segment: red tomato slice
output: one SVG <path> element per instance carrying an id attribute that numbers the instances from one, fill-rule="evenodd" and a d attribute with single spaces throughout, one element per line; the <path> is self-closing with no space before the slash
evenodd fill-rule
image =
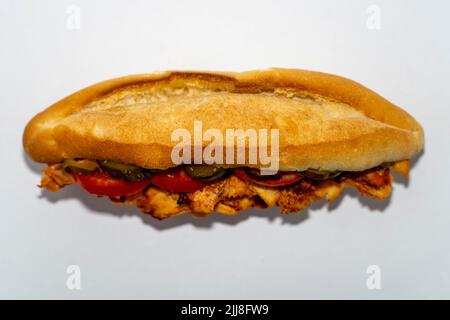
<path id="1" fill-rule="evenodd" d="M 151 179 L 146 180 L 137 182 L 129 182 L 118 179 L 112 178 L 108 173 L 102 172 L 104 173 L 96 173 L 89 175 L 85 175 L 74 173 L 75 178 L 86 191 L 93 194 L 100 196 L 110 196 L 108 197 L 126 196 L 134 194 L 139 192 L 143 190 L 146 186 L 150 184 Z"/>
<path id="2" fill-rule="evenodd" d="M 194 192 L 202 188 L 211 183 L 204 181 L 191 178 L 186 173 L 183 168 L 179 167 L 179 168 L 170 169 L 156 174 L 152 179 L 152 183 L 158 187 L 169 191 L 178 193 L 183 192 Z"/>
<path id="3" fill-rule="evenodd" d="M 279 173 L 273 176 L 263 176 L 260 178 L 256 178 L 255 174 L 249 175 L 248 170 L 253 170 L 248 168 L 239 168 L 234 170 L 233 174 L 241 179 L 258 185 L 270 187 L 279 187 L 291 185 L 299 181 L 304 178 L 300 173 L 294 172 Z"/>

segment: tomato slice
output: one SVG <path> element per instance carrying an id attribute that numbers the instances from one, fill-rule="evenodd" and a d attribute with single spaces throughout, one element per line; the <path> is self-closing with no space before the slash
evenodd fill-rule
<path id="1" fill-rule="evenodd" d="M 182 167 L 166 170 L 162 172 L 157 173 L 152 179 L 152 183 L 158 187 L 169 191 L 178 193 L 183 192 L 194 192 L 202 188 L 211 183 L 209 182 L 191 178 L 185 171 Z"/>
<path id="2" fill-rule="evenodd" d="M 302 175 L 296 172 L 281 172 L 275 175 L 271 176 L 260 176 L 255 172 L 250 170 L 260 170 L 258 169 L 242 168 L 238 168 L 234 170 L 233 174 L 242 180 L 250 182 L 258 185 L 270 187 L 279 187 L 291 185 L 299 181 L 304 178 Z"/>
<path id="3" fill-rule="evenodd" d="M 88 192 L 100 196 L 110 196 L 108 197 L 126 196 L 134 194 L 139 192 L 143 190 L 146 186 L 150 184 L 151 179 L 146 180 L 137 182 L 128 182 L 123 180 L 112 178 L 106 171 L 101 173 L 96 173 L 88 175 L 84 175 L 76 173 L 73 174 L 82 187 Z"/>

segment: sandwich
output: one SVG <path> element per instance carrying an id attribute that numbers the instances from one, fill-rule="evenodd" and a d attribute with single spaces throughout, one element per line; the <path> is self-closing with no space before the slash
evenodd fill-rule
<path id="1" fill-rule="evenodd" d="M 33 160 L 49 165 L 43 170 L 40 187 L 53 192 L 77 183 L 91 195 L 108 197 L 116 204 L 134 205 L 159 220 L 187 213 L 197 216 L 205 216 L 215 212 L 232 216 L 248 208 L 278 207 L 281 213 L 299 212 L 315 201 L 325 199 L 330 202 L 337 199 L 345 187 L 356 188 L 362 195 L 381 200 L 388 198 L 392 189 L 392 170 L 408 176 L 411 158 L 424 149 L 424 132 L 420 124 L 409 114 L 374 92 L 355 82 L 338 76 L 318 72 L 289 69 L 271 69 L 238 73 L 175 71 L 128 76 L 104 81 L 81 90 L 59 101 L 35 116 L 26 126 L 23 136 L 24 149 Z"/>

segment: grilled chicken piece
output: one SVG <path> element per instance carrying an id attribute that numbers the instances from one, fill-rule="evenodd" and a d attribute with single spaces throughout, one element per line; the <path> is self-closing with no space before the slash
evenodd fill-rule
<path id="1" fill-rule="evenodd" d="M 341 178 L 322 181 L 314 181 L 305 179 L 289 187 L 274 188 L 259 186 L 242 180 L 233 175 L 209 185 L 195 192 L 180 194 L 165 191 L 151 185 L 143 191 L 134 195 L 110 199 L 117 204 L 126 204 L 138 206 L 144 213 L 150 214 L 157 219 L 162 219 L 190 212 L 197 216 L 205 216 L 214 211 L 228 215 L 234 215 L 250 207 L 270 207 L 279 206 L 281 213 L 297 212 L 307 207 L 314 201 L 325 198 L 330 202 L 334 201 L 340 194 L 346 185 L 354 186 L 361 194 L 377 199 L 384 199 L 389 196 L 392 189 L 392 177 L 389 169 L 379 168 L 361 172 L 344 174 Z M 63 170 L 61 164 L 53 164 L 44 170 L 40 186 L 51 191 L 57 191 L 67 185 L 77 183 L 72 175 Z M 396 170 L 406 173 L 409 165 L 406 163 L 394 166 Z"/>

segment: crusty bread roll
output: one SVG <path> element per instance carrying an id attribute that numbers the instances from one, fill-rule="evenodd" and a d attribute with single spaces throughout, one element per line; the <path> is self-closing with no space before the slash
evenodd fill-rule
<path id="1" fill-rule="evenodd" d="M 177 143 L 171 141 L 171 133 L 178 128 L 193 130 L 194 121 L 202 121 L 203 129 L 216 128 L 224 132 L 228 128 L 245 129 L 278 128 L 280 140 L 279 151 L 280 159 L 279 166 L 282 171 L 296 170 L 301 171 L 311 168 L 332 171 L 360 171 L 377 166 L 384 162 L 392 162 L 408 159 L 423 149 L 424 139 L 423 129 L 417 121 L 406 112 L 365 87 L 345 78 L 317 72 L 288 69 L 272 69 L 239 73 L 223 72 L 182 72 L 178 71 L 129 76 L 101 82 L 77 92 L 56 103 L 34 117 L 26 127 L 23 139 L 25 149 L 35 161 L 52 164 L 60 162 L 65 158 L 107 159 L 134 164 L 145 168 L 164 169 L 174 166 L 171 157 L 171 150 Z"/>

